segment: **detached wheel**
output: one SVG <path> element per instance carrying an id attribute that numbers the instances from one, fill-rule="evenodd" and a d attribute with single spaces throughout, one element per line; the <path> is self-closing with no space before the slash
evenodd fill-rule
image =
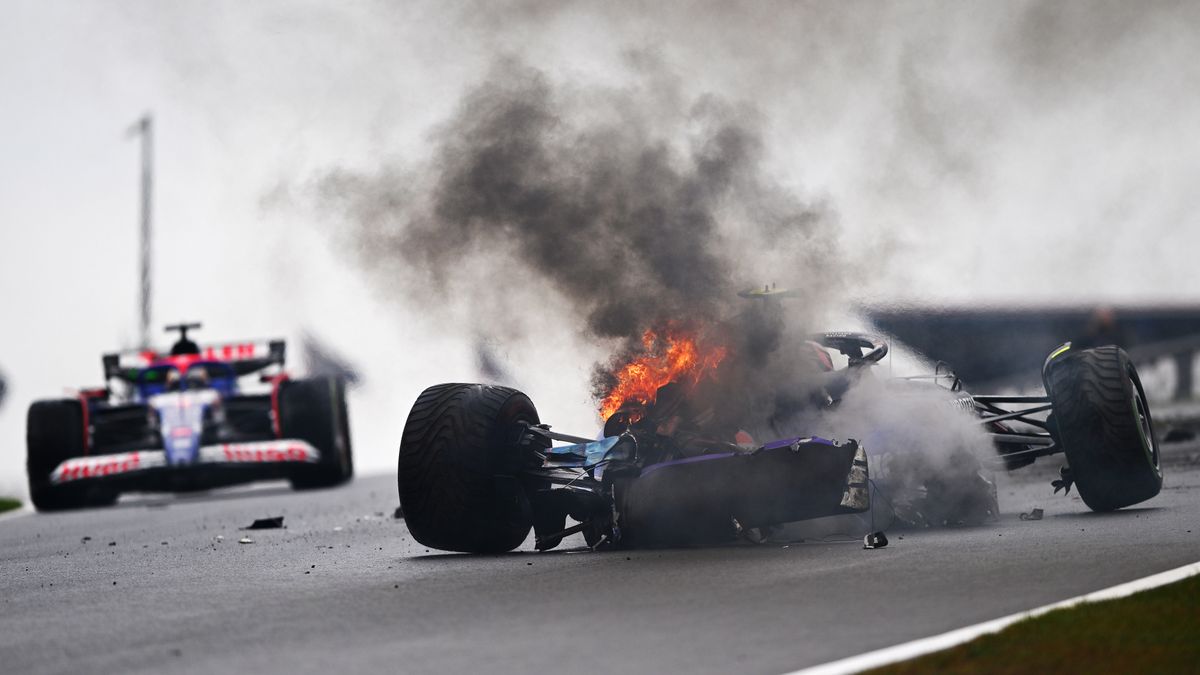
<path id="1" fill-rule="evenodd" d="M 317 464 L 298 467 L 290 480 L 294 489 L 312 489 L 332 487 L 346 482 L 353 477 L 353 463 L 344 382 L 335 376 L 287 381 L 281 384 L 279 407 L 281 437 L 307 441 L 322 454 Z"/>
<path id="2" fill-rule="evenodd" d="M 1048 362 L 1044 374 L 1046 388 L 1051 400 L 1059 436 L 1064 448 L 1075 484 L 1083 501 L 1094 511 L 1110 511 L 1150 499 L 1161 491 L 1162 479 L 1158 446 L 1148 405 L 1137 373 L 1124 350 L 1114 345 L 1064 353 Z"/>
<path id="3" fill-rule="evenodd" d="M 95 486 L 67 485 L 53 485 L 50 481 L 50 474 L 66 459 L 85 456 L 82 402 L 75 399 L 37 401 L 30 406 L 27 419 L 27 468 L 29 489 L 32 503 L 38 511 L 52 511 L 114 504 L 119 494 L 110 490 L 101 490 Z"/>
<path id="4" fill-rule="evenodd" d="M 518 421 L 536 425 L 540 421 L 533 403 L 525 394 L 510 388 L 477 384 L 443 384 L 426 389 L 415 402 L 405 424 L 398 459 L 398 489 L 400 502 L 409 531 L 419 543 L 442 550 L 479 553 L 508 552 L 524 542 L 533 524 L 532 511 L 520 471 L 533 456 L 521 446 Z"/>

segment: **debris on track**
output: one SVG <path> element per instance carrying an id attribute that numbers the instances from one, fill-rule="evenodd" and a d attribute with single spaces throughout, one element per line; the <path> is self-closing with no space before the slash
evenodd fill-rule
<path id="1" fill-rule="evenodd" d="M 884 532 L 880 531 L 866 535 L 864 538 L 864 549 L 874 549 L 883 548 L 888 545 L 888 540 Z"/>
<path id="2" fill-rule="evenodd" d="M 251 525 L 239 529 L 244 530 L 253 530 L 276 529 L 283 528 L 284 516 L 278 516 L 276 517 L 263 518 L 254 520 Z"/>
<path id="3" fill-rule="evenodd" d="M 1042 520 L 1044 516 L 1044 512 L 1042 508 L 1034 508 L 1028 513 L 1019 513 L 1019 519 L 1023 521 L 1031 521 Z"/>

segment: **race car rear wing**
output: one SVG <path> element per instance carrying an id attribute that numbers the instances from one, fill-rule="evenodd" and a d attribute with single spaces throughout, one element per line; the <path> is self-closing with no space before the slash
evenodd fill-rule
<path id="1" fill-rule="evenodd" d="M 269 340 L 200 346 L 199 353 L 186 357 L 200 361 L 217 361 L 230 364 L 238 376 L 254 373 L 273 365 L 284 367 L 286 354 L 286 344 L 284 340 Z M 128 350 L 103 355 L 102 360 L 106 380 L 115 378 L 131 382 L 135 380 L 141 370 L 162 359 L 172 359 L 171 355 L 150 350 Z"/>

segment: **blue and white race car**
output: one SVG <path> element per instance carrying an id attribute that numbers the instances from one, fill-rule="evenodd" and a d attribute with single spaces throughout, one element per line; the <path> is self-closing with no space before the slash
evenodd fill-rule
<path id="1" fill-rule="evenodd" d="M 113 504 L 123 491 L 169 491 L 198 490 L 268 478 L 287 478 L 296 489 L 328 487 L 346 482 L 354 475 L 344 383 L 337 377 L 291 379 L 285 371 L 285 344 L 282 340 L 203 346 L 188 339 L 187 331 L 200 328 L 198 323 L 166 327 L 180 336 L 168 354 L 146 350 L 104 355 L 105 387 L 81 390 L 75 397 L 33 402 L 27 419 L 27 467 L 31 500 L 39 511 Z M 241 381 L 255 375 L 259 391 L 243 391 Z"/>
<path id="2" fill-rule="evenodd" d="M 607 413 L 599 439 L 559 433 L 542 423 L 531 400 L 521 391 L 494 385 L 449 383 L 427 388 L 413 404 L 404 429 L 398 456 L 398 494 L 409 531 L 423 545 L 449 551 L 496 553 L 519 547 L 533 529 L 537 550 L 553 549 L 568 536 L 581 532 L 589 548 L 705 545 L 745 538 L 755 542 L 788 523 L 869 512 L 879 494 L 898 521 L 918 526 L 968 524 L 997 516 L 995 486 L 981 471 L 987 465 L 1010 471 L 1047 456 L 1065 454 L 1068 464 L 1053 485 L 1058 489 L 1075 487 L 1090 509 L 1107 512 L 1157 496 L 1163 483 L 1157 441 L 1141 381 L 1126 353 L 1118 347 L 1073 348 L 1069 342 L 1050 354 L 1043 368 L 1044 396 L 969 395 L 956 377 L 939 372 L 925 382 L 912 378 L 885 382 L 878 391 L 890 402 L 910 397 L 917 404 L 955 410 L 953 422 L 969 426 L 986 440 L 987 448 L 931 447 L 946 436 L 928 433 L 917 423 L 863 429 L 863 440 L 832 441 L 813 435 L 784 437 L 762 443 L 718 418 L 724 394 L 718 376 L 707 400 L 676 379 Z M 849 395 L 872 382 L 871 368 L 889 352 L 887 343 L 875 336 L 847 333 L 814 335 L 805 350 L 816 349 L 818 377 L 810 405 L 817 414 L 842 411 Z M 923 469 L 934 453 L 942 458 L 936 471 Z M 835 367 L 830 350 L 843 356 L 845 367 Z M 917 437 L 904 440 L 897 432 L 902 425 Z"/>

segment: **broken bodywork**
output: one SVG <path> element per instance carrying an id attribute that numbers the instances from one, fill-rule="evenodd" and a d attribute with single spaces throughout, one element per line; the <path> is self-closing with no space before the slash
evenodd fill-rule
<path id="1" fill-rule="evenodd" d="M 929 377 L 890 381 L 875 390 L 876 402 L 912 399 L 911 412 L 935 406 L 935 419 L 969 424 L 976 436 L 988 439 L 986 454 L 961 445 L 911 420 L 861 425 L 866 442 L 794 435 L 762 444 L 721 414 L 720 399 L 672 369 L 679 362 L 704 363 L 704 354 L 675 349 L 663 363 L 668 381 L 648 396 L 632 396 L 610 409 L 598 440 L 560 433 L 541 423 L 532 402 L 522 393 L 502 386 L 442 384 L 423 391 L 410 412 L 400 450 L 398 479 L 401 504 L 412 535 L 430 547 L 469 552 L 504 551 L 520 545 L 533 528 L 536 548 L 545 551 L 578 532 L 590 547 L 704 545 L 743 538 L 757 540 L 784 523 L 863 512 L 882 505 L 899 521 L 920 526 L 976 523 L 997 516 L 996 492 L 988 471 L 1020 468 L 1043 456 L 1066 452 L 1072 470 L 1064 474 L 1064 487 L 1076 479 L 1087 504 L 1098 511 L 1118 508 L 1153 497 L 1161 486 L 1156 440 L 1141 385 L 1124 352 L 1113 346 L 1072 352 L 1069 343 L 1046 359 L 1046 396 L 971 396 L 948 369 L 939 368 Z M 812 337 L 819 357 L 816 385 L 791 396 L 815 413 L 844 410 L 889 348 L 885 342 L 868 334 L 832 333 Z M 823 350 L 835 350 L 846 364 L 838 369 Z M 1105 395 L 1098 404 L 1091 396 L 1099 388 Z"/>

